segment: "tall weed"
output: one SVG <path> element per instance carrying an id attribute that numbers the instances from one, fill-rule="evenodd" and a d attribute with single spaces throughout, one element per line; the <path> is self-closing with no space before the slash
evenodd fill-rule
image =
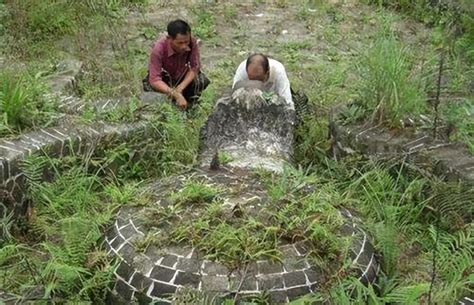
<path id="1" fill-rule="evenodd" d="M 57 118 L 57 114 L 55 112 L 57 105 L 54 100 L 46 95 L 48 91 L 45 85 L 38 76 L 32 76 L 27 72 L 16 73 L 13 71 L 5 70 L 0 73 L 0 113 L 2 117 L 0 124 L 0 134 L 2 136 L 19 132 L 23 130 L 37 126 L 45 127 L 55 122 Z"/>
<path id="2" fill-rule="evenodd" d="M 426 109 L 424 93 L 420 89 L 420 78 L 416 75 L 412 75 L 412 63 L 408 51 L 397 39 L 392 31 L 387 26 L 379 33 L 374 42 L 363 56 L 359 65 L 359 69 L 363 80 L 361 85 L 360 94 L 361 103 L 373 114 L 371 120 L 376 123 L 381 123 L 386 122 L 392 126 L 399 126 L 403 125 L 403 119 L 414 116 L 421 113 Z"/>

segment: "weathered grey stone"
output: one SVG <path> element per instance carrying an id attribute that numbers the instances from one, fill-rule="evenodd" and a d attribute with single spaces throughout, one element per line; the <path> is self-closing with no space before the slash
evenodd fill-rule
<path id="1" fill-rule="evenodd" d="M 227 275 L 230 273 L 229 272 L 228 268 L 223 265 L 219 263 L 210 261 L 206 261 L 204 264 L 204 266 L 202 272 L 203 274 L 212 275 Z"/>
<path id="2" fill-rule="evenodd" d="M 288 297 L 285 291 L 273 291 L 269 293 L 270 298 L 272 302 L 272 304 L 277 303 L 284 303 L 288 302 Z"/>
<path id="3" fill-rule="evenodd" d="M 83 63 L 79 61 L 74 59 L 66 59 L 59 62 L 56 66 L 57 73 L 52 75 L 48 77 L 48 82 L 51 88 L 54 93 L 59 93 L 65 91 L 66 89 L 70 89 L 74 87 L 78 76 L 81 71 Z"/>
<path id="4" fill-rule="evenodd" d="M 283 276 L 281 275 L 265 275 L 258 278 L 258 286 L 259 290 L 263 291 L 267 291 L 271 290 L 284 288 Z"/>
<path id="5" fill-rule="evenodd" d="M 122 261 L 115 272 L 118 275 L 126 281 L 128 282 L 134 272 L 134 269 L 128 264 L 124 261 Z"/>
<path id="6" fill-rule="evenodd" d="M 150 278 L 146 277 L 139 272 L 135 272 L 131 280 L 130 285 L 132 286 L 137 290 L 141 291 L 145 291 L 151 286 L 152 282 L 152 281 Z"/>
<path id="7" fill-rule="evenodd" d="M 176 255 L 165 255 L 160 263 L 160 265 L 168 267 L 173 268 L 177 262 L 178 258 Z"/>
<path id="8" fill-rule="evenodd" d="M 155 297 L 169 297 L 174 293 L 176 292 L 177 288 L 176 286 L 159 282 L 154 282 L 153 291 L 152 289 L 151 295 Z"/>
<path id="9" fill-rule="evenodd" d="M 285 287 L 288 288 L 295 286 L 305 285 L 306 283 L 306 277 L 304 272 L 300 271 L 298 271 L 294 272 L 284 273 L 283 276 Z"/>
<path id="10" fill-rule="evenodd" d="M 138 233 L 132 225 L 129 225 L 120 229 L 120 233 L 123 237 L 123 238 L 127 240 L 136 235 Z"/>
<path id="11" fill-rule="evenodd" d="M 258 267 L 258 273 L 261 274 L 266 274 L 279 273 L 283 272 L 283 267 L 281 263 L 277 262 L 264 261 L 260 261 L 257 263 Z"/>
<path id="12" fill-rule="evenodd" d="M 154 262 L 150 258 L 143 254 L 138 254 L 134 257 L 133 258 L 132 265 L 134 265 L 137 271 L 145 275 L 149 275 L 155 266 Z"/>
<path id="13" fill-rule="evenodd" d="M 257 279 L 255 276 L 251 276 L 247 275 L 242 283 L 241 290 L 242 291 L 256 291 L 257 289 Z"/>
<path id="14" fill-rule="evenodd" d="M 248 170 L 253 167 L 261 167 L 278 172 L 282 170 L 284 162 L 289 161 L 292 151 L 292 134 L 294 122 L 294 107 L 278 97 L 263 93 L 259 89 L 244 87 L 236 90 L 233 94 L 218 101 L 212 114 L 201 132 L 202 144 L 200 155 L 200 168 L 153 184 L 146 190 L 154 195 L 153 202 L 158 205 L 164 203 L 171 192 L 179 192 L 188 179 L 202 180 L 223 189 L 231 188 L 226 194 L 222 194 L 224 215 L 232 214 L 237 204 L 242 214 L 256 217 L 261 214 L 269 198 L 265 187 Z M 185 245 L 150 246 L 144 254 L 155 265 L 148 275 L 153 282 L 152 293 L 153 297 L 161 297 L 174 292 L 179 288 L 187 286 L 200 290 L 216 292 L 220 295 L 239 294 L 246 296 L 269 290 L 272 303 L 283 302 L 299 297 L 312 291 L 323 276 L 318 270 L 309 268 L 309 263 L 305 257 L 313 246 L 299 241 L 296 245 L 286 243 L 278 248 L 282 253 L 282 262 L 262 261 L 252 262 L 231 271 L 220 263 L 203 260 L 207 253 L 200 253 Z M 121 208 L 119 216 L 124 222 L 123 235 L 127 238 L 133 238 L 134 233 L 146 235 L 152 231 L 141 223 L 148 212 L 142 207 Z M 217 150 L 227 153 L 233 160 L 223 166 L 219 166 L 211 170 L 207 166 Z M 373 270 L 377 266 L 375 261 L 373 266 L 358 266 L 361 277 L 375 276 Z M 142 280 L 148 276 L 146 271 L 138 271 L 138 266 L 135 271 L 144 275 L 135 279 L 142 289 L 148 282 Z M 125 223 L 127 219 L 132 220 L 142 233 L 135 232 Z M 352 235 L 352 217 L 349 213 L 346 217 L 349 224 L 347 234 Z M 183 220 L 194 215 L 186 212 L 179 216 Z M 170 228 L 160 227 L 160 234 L 167 234 Z M 195 206 L 197 215 L 200 208 Z"/>
<path id="15" fill-rule="evenodd" d="M 194 288 L 198 288 L 200 281 L 201 276 L 192 273 L 184 272 L 179 271 L 175 278 L 174 283 L 176 285 L 189 286 Z"/>
<path id="16" fill-rule="evenodd" d="M 302 287 L 298 287 L 287 289 L 286 292 L 288 297 L 290 301 L 300 297 L 303 295 L 309 294 L 311 292 L 308 286 L 300 286 Z"/>
<path id="17" fill-rule="evenodd" d="M 228 287 L 228 281 L 226 277 L 215 276 L 203 275 L 201 279 L 201 289 L 204 291 L 219 292 L 226 291 Z"/>
<path id="18" fill-rule="evenodd" d="M 294 271 L 305 269 L 307 267 L 307 263 L 305 258 L 303 257 L 294 256 L 290 257 L 287 257 L 283 259 L 283 263 L 285 270 L 289 272 Z"/>
<path id="19" fill-rule="evenodd" d="M 386 157 L 403 155 L 407 156 L 407 161 L 416 165 L 436 175 L 444 177 L 447 181 L 462 181 L 470 185 L 474 184 L 474 169 L 462 165 L 474 163 L 474 159 L 465 146 L 457 143 L 444 143 L 434 139 L 430 136 L 425 134 L 414 134 L 406 131 L 395 136 L 388 130 L 382 127 L 352 126 L 336 126 L 330 130 L 334 142 L 333 153 L 336 157 L 338 154 L 353 153 L 358 151 L 362 154 Z"/>
<path id="20" fill-rule="evenodd" d="M 136 253 L 134 248 L 131 244 L 127 243 L 125 243 L 118 251 L 126 261 L 131 262 L 133 261 L 133 257 L 134 257 Z"/>
<path id="21" fill-rule="evenodd" d="M 305 270 L 304 271 L 310 283 L 315 283 L 321 281 L 324 277 L 324 275 L 321 269 L 313 266 Z"/>
<path id="22" fill-rule="evenodd" d="M 132 287 L 120 279 L 116 280 L 115 289 L 120 295 L 120 296 L 126 300 L 131 300 L 134 291 Z"/>
<path id="23" fill-rule="evenodd" d="M 151 278 L 161 281 L 165 282 L 169 282 L 173 279 L 176 272 L 176 270 L 174 269 L 164 267 L 160 266 L 155 266 L 152 271 L 150 275 Z"/>
<path id="24" fill-rule="evenodd" d="M 376 277 L 377 272 L 378 270 L 378 266 L 375 262 L 374 259 L 376 258 L 372 257 L 372 259 L 369 263 L 369 264 L 364 271 L 360 279 L 363 284 L 373 283 Z"/>
<path id="25" fill-rule="evenodd" d="M 294 244 L 294 247 L 298 253 L 298 255 L 303 256 L 307 255 L 310 251 L 312 246 L 311 245 L 308 241 L 299 241 Z"/>
<path id="26" fill-rule="evenodd" d="M 178 261 L 176 268 L 176 269 L 187 272 L 192 273 L 198 273 L 200 269 L 201 262 L 196 259 L 179 258 Z"/>
<path id="27" fill-rule="evenodd" d="M 177 246 L 171 246 L 165 247 L 164 246 L 163 251 L 171 255 L 174 255 L 182 257 L 188 257 L 191 253 L 193 250 L 193 248 L 188 245 L 179 245 Z"/>
<path id="28" fill-rule="evenodd" d="M 138 303 L 140 305 L 145 305 L 152 304 L 153 299 L 145 294 L 145 293 L 136 291 L 138 292 L 135 292 L 134 297 Z M 157 304 L 158 303 L 153 303 L 153 304 Z M 168 303 L 163 303 L 166 304 L 170 304 Z"/>

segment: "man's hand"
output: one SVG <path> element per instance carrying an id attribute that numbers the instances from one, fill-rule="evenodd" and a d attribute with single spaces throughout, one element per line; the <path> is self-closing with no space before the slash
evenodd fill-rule
<path id="1" fill-rule="evenodd" d="M 188 104 L 186 100 L 182 94 L 177 92 L 175 97 L 177 106 L 184 110 L 187 108 Z"/>
<path id="2" fill-rule="evenodd" d="M 182 93 L 184 89 L 183 87 L 182 89 L 182 87 L 178 85 L 178 86 L 174 88 L 176 89 L 174 89 L 177 93 L 182 94 Z"/>

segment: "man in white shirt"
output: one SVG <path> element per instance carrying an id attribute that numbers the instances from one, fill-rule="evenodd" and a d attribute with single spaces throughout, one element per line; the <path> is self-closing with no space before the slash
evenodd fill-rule
<path id="1" fill-rule="evenodd" d="M 285 99 L 286 102 L 294 108 L 290 87 L 290 84 L 284 67 L 281 63 L 262 54 L 258 53 L 250 56 L 239 65 L 235 74 L 233 81 L 233 89 L 239 81 L 254 80 L 262 81 L 265 85 L 269 89 Z"/>

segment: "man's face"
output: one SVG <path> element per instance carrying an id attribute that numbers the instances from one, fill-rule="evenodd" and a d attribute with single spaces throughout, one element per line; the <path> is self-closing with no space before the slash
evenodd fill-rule
<path id="1" fill-rule="evenodd" d="M 170 43 L 171 47 L 176 53 L 181 54 L 191 50 L 189 46 L 191 41 L 191 37 L 190 33 L 186 34 L 177 34 L 175 38 L 168 36 L 170 40 Z"/>
<path id="2" fill-rule="evenodd" d="M 261 65 L 254 63 L 253 63 L 249 65 L 247 69 L 247 73 L 249 80 L 256 80 L 264 82 L 266 82 L 268 78 L 268 73 L 265 73 L 263 68 Z"/>

